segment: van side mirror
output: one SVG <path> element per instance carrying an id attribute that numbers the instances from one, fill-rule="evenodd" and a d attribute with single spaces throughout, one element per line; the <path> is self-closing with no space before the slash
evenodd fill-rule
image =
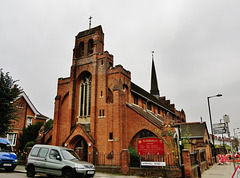
<path id="1" fill-rule="evenodd" d="M 62 160 L 60 156 L 58 154 L 56 157 L 57 160 L 61 161 Z"/>

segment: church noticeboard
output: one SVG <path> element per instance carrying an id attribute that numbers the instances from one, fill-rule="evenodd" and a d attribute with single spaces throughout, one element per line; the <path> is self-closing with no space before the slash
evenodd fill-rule
<path id="1" fill-rule="evenodd" d="M 162 139 L 154 138 L 144 138 L 142 139 L 138 139 L 137 142 L 138 151 L 138 155 L 164 155 L 164 146 L 163 141 Z"/>

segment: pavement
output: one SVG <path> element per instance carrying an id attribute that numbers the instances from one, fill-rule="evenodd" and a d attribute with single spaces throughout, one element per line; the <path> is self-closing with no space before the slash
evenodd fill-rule
<path id="1" fill-rule="evenodd" d="M 202 173 L 202 178 L 231 178 L 234 172 L 234 167 L 233 163 L 227 163 L 227 165 L 225 164 L 220 164 L 222 165 L 215 164 L 212 166 L 207 170 Z M 102 173 L 97 172 L 94 177 L 97 178 L 123 178 L 121 177 L 130 178 L 140 178 L 137 176 L 132 176 L 114 175 L 110 174 Z M 21 165 L 19 165 L 15 168 L 14 172 L 22 173 L 26 173 L 25 166 Z M 240 166 L 239 164 L 236 164 L 236 168 L 238 165 Z"/>
<path id="2" fill-rule="evenodd" d="M 26 165 L 17 165 L 17 166 L 14 171 L 15 172 L 22 173 L 26 173 L 25 166 Z"/>
<path id="3" fill-rule="evenodd" d="M 202 178 L 231 178 L 235 170 L 234 171 L 234 167 L 233 163 L 229 163 L 229 162 L 226 164 L 215 164 L 212 166 L 207 170 L 202 173 Z M 240 165 L 236 163 L 236 167 Z"/>
<path id="4" fill-rule="evenodd" d="M 128 176 L 111 174 L 96 172 L 95 176 L 93 177 L 96 178 L 124 178 L 122 177 L 127 178 L 141 178 L 137 176 Z M 19 173 L 23 173 L 26 174 L 25 166 L 23 165 L 17 165 L 17 166 L 14 171 L 15 172 Z"/>

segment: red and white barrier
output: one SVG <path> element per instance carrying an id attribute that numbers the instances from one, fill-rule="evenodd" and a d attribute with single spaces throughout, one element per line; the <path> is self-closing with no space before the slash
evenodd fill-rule
<path id="1" fill-rule="evenodd" d="M 233 159 L 231 154 L 222 155 L 220 154 L 218 155 L 217 156 L 217 163 L 219 164 L 223 163 L 224 164 L 227 162 L 233 162 Z M 240 155 L 236 154 L 235 156 L 234 154 L 234 161 L 236 162 L 240 162 Z"/>

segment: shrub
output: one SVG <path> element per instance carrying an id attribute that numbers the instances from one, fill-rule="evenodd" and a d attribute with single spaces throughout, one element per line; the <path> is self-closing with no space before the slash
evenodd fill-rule
<path id="1" fill-rule="evenodd" d="M 130 157 L 130 166 L 135 167 L 140 167 L 140 158 L 139 158 L 137 150 L 136 150 L 133 148 L 129 148 L 128 151 L 129 149 Z"/>

